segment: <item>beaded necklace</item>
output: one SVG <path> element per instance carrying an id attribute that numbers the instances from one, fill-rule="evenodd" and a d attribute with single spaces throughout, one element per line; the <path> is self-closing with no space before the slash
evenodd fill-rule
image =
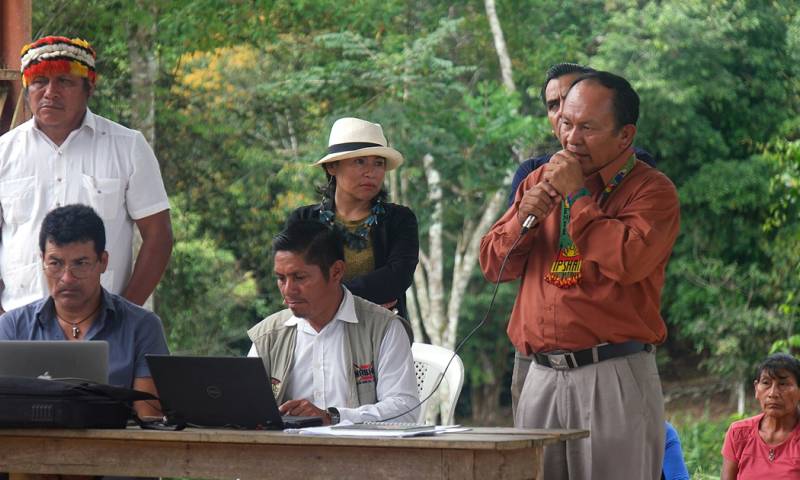
<path id="1" fill-rule="evenodd" d="M 559 251 L 549 270 L 545 275 L 545 281 L 561 288 L 569 288 L 579 284 L 581 277 L 582 257 L 577 247 L 569 235 L 568 228 L 570 217 L 570 208 L 579 197 L 589 195 L 588 191 L 585 187 L 577 193 L 564 199 L 562 203 L 559 244 Z M 604 202 L 613 191 L 622 181 L 635 165 L 635 156 L 632 155 L 621 169 L 615 175 L 601 193 L 600 203 Z"/>
<path id="2" fill-rule="evenodd" d="M 373 205 L 369 216 L 352 232 L 339 222 L 336 221 L 335 213 L 324 203 L 320 211 L 320 219 L 341 234 L 347 247 L 353 250 L 359 251 L 364 249 L 368 244 L 367 238 L 372 227 L 378 224 L 378 217 L 386 212 L 382 200 L 378 199 Z"/>

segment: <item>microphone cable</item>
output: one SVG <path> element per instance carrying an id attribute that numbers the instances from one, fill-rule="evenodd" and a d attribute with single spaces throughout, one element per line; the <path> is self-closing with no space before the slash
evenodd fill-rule
<path id="1" fill-rule="evenodd" d="M 526 224 L 522 229 L 505 256 L 500 266 L 490 302 L 485 314 L 481 320 L 461 341 L 457 343 L 452 355 L 447 363 L 438 380 L 429 394 L 414 406 L 406 410 L 401 413 L 385 419 L 374 422 L 376 423 L 384 423 L 403 416 L 413 411 L 421 406 L 436 393 L 444 378 L 447 370 L 459 352 L 466 343 L 480 328 L 484 326 L 492 310 L 495 301 L 503 271 L 511 254 L 533 223 L 530 219 L 534 215 L 530 215 L 525 222 Z M 454 404 L 452 408 L 456 408 Z"/>

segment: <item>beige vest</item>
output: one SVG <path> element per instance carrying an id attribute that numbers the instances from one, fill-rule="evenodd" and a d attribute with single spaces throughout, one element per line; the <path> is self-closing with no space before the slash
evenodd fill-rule
<path id="1" fill-rule="evenodd" d="M 378 381 L 375 365 L 379 356 L 380 345 L 392 320 L 402 321 L 411 341 L 410 327 L 405 319 L 394 314 L 387 309 L 354 295 L 353 300 L 358 323 L 345 323 L 347 342 L 345 346 L 345 356 L 352 358 L 353 375 L 349 382 L 350 391 L 348 404 L 340 407 L 350 408 L 377 403 L 376 385 Z M 292 316 L 291 310 L 287 309 L 270 316 L 260 322 L 248 331 L 248 335 L 255 346 L 271 378 L 273 393 L 279 405 L 286 401 L 284 386 L 290 372 L 296 341 L 297 325 L 285 326 L 286 321 Z"/>

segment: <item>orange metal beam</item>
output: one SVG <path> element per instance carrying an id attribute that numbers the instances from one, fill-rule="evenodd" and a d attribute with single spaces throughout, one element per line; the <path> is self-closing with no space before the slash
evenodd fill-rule
<path id="1" fill-rule="evenodd" d="M 19 56 L 22 46 L 31 41 L 31 0 L 1 0 L 0 5 L 0 68 L 19 71 L 20 67 Z M 0 113 L 0 133 L 7 132 L 23 86 L 19 80 L 10 81 L 11 88 L 3 109 Z M 30 117 L 26 107 L 22 113 L 23 118 L 16 121 L 20 122 Z"/>

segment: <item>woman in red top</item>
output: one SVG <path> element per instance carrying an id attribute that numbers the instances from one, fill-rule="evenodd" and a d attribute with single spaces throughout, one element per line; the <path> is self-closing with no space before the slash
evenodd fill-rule
<path id="1" fill-rule="evenodd" d="M 789 355 L 780 353 L 770 356 L 759 365 L 755 382 L 755 395 L 761 406 L 762 413 L 754 417 L 735 422 L 730 427 L 726 435 L 722 451 L 723 459 L 721 479 L 726 480 L 764 479 L 768 478 L 781 479 L 800 479 L 800 389 L 798 385 L 800 378 L 800 361 Z"/>

